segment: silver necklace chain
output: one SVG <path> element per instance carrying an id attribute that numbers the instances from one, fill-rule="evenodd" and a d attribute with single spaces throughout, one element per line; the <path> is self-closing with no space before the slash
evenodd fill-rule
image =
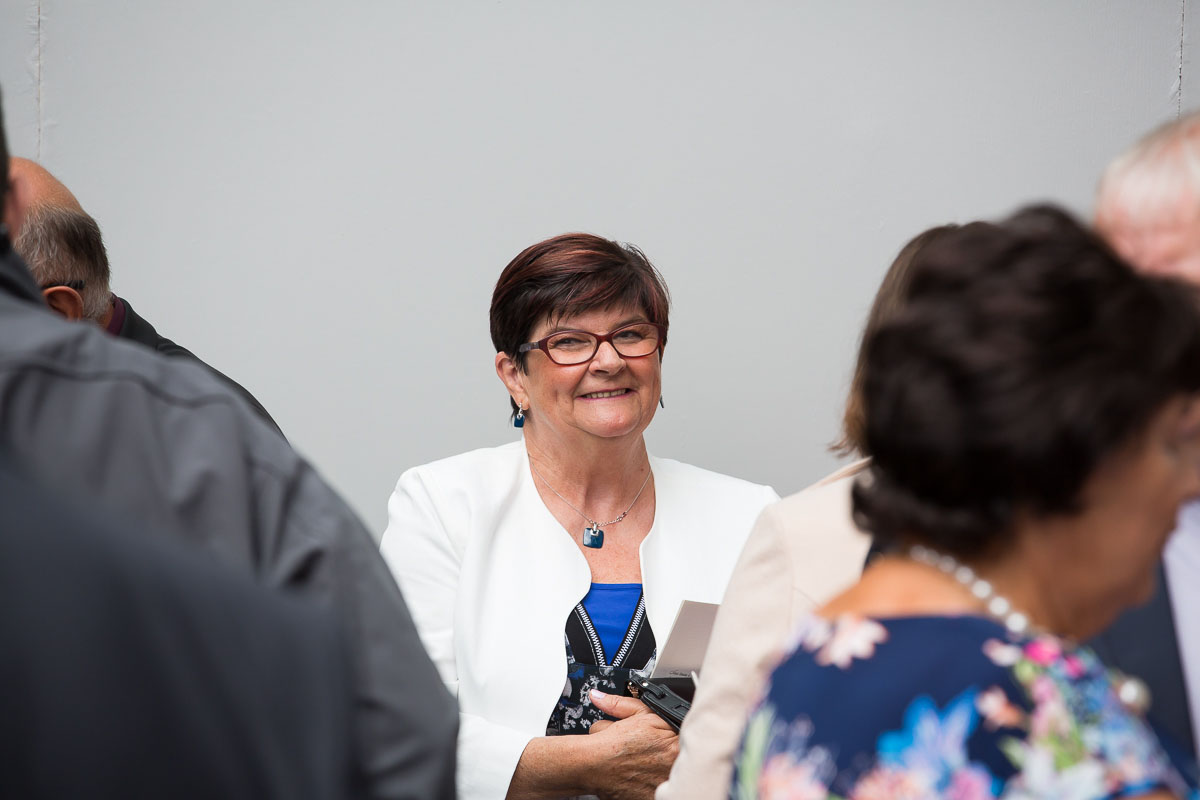
<path id="1" fill-rule="evenodd" d="M 532 458 L 528 461 L 532 470 L 548 489 L 596 529 L 604 528 L 610 525 L 620 523 L 634 507 L 644 491 L 652 475 L 652 470 L 648 470 L 647 475 L 637 494 L 629 505 L 618 517 L 611 521 L 603 523 L 599 523 L 575 506 L 553 487 L 544 477 L 536 467 Z"/>
<path id="2" fill-rule="evenodd" d="M 996 592 L 991 583 L 980 577 L 968 566 L 963 564 L 953 557 L 921 545 L 912 545 L 907 552 L 913 560 L 936 568 L 967 588 L 982 603 L 989 614 L 1003 623 L 1006 629 L 1017 635 L 1033 634 L 1039 632 L 1026 614 L 1016 609 L 1006 597 Z M 1142 679 L 1111 668 L 1109 672 L 1112 686 L 1120 702 L 1129 710 L 1138 715 L 1144 715 L 1150 706 L 1151 698 L 1149 689 Z"/>

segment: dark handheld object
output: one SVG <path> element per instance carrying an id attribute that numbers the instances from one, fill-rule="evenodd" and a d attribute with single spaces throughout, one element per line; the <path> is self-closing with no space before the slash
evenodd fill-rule
<path id="1" fill-rule="evenodd" d="M 678 733 L 685 717 L 690 708 L 690 703 L 670 689 L 660 684 L 644 680 L 637 680 L 628 682 L 628 688 L 631 695 L 639 699 L 648 707 L 664 720 Z"/>

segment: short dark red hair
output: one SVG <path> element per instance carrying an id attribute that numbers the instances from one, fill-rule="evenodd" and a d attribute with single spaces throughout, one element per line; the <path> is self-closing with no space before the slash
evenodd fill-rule
<path id="1" fill-rule="evenodd" d="M 496 284 L 490 309 L 490 333 L 496 351 L 507 353 L 524 372 L 527 354 L 517 352 L 520 345 L 528 342 L 534 328 L 543 318 L 552 320 L 597 309 L 628 306 L 642 310 L 650 321 L 664 327 L 663 346 L 666 340 L 669 312 L 669 294 L 662 276 L 638 247 L 583 233 L 567 233 L 532 245 L 516 256 L 504 269 Z"/>

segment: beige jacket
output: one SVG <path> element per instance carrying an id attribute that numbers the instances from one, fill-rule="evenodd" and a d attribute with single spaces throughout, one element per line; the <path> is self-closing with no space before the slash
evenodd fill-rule
<path id="1" fill-rule="evenodd" d="M 750 706 L 759 698 L 766 678 L 775 665 L 799 616 L 821 605 L 859 578 L 871 539 L 855 527 L 850 517 L 850 490 L 855 475 L 868 463 L 864 460 L 843 468 L 804 490 L 767 507 L 757 521 L 731 577 L 715 623 L 694 702 L 681 732 L 680 753 L 667 782 L 658 787 L 655 800 L 722 800 L 728 796 L 733 759 Z"/>

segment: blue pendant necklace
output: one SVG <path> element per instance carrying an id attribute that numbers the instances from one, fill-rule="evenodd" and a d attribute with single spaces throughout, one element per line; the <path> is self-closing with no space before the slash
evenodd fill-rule
<path id="1" fill-rule="evenodd" d="M 547 488 L 573 510 L 590 524 L 583 531 L 582 542 L 584 546 L 597 549 L 602 548 L 604 543 L 604 528 L 621 522 L 638 502 L 652 475 L 652 471 L 648 470 L 647 476 L 630 505 L 616 519 L 603 523 L 598 522 L 573 505 L 546 480 L 530 459 L 530 467 Z"/>

